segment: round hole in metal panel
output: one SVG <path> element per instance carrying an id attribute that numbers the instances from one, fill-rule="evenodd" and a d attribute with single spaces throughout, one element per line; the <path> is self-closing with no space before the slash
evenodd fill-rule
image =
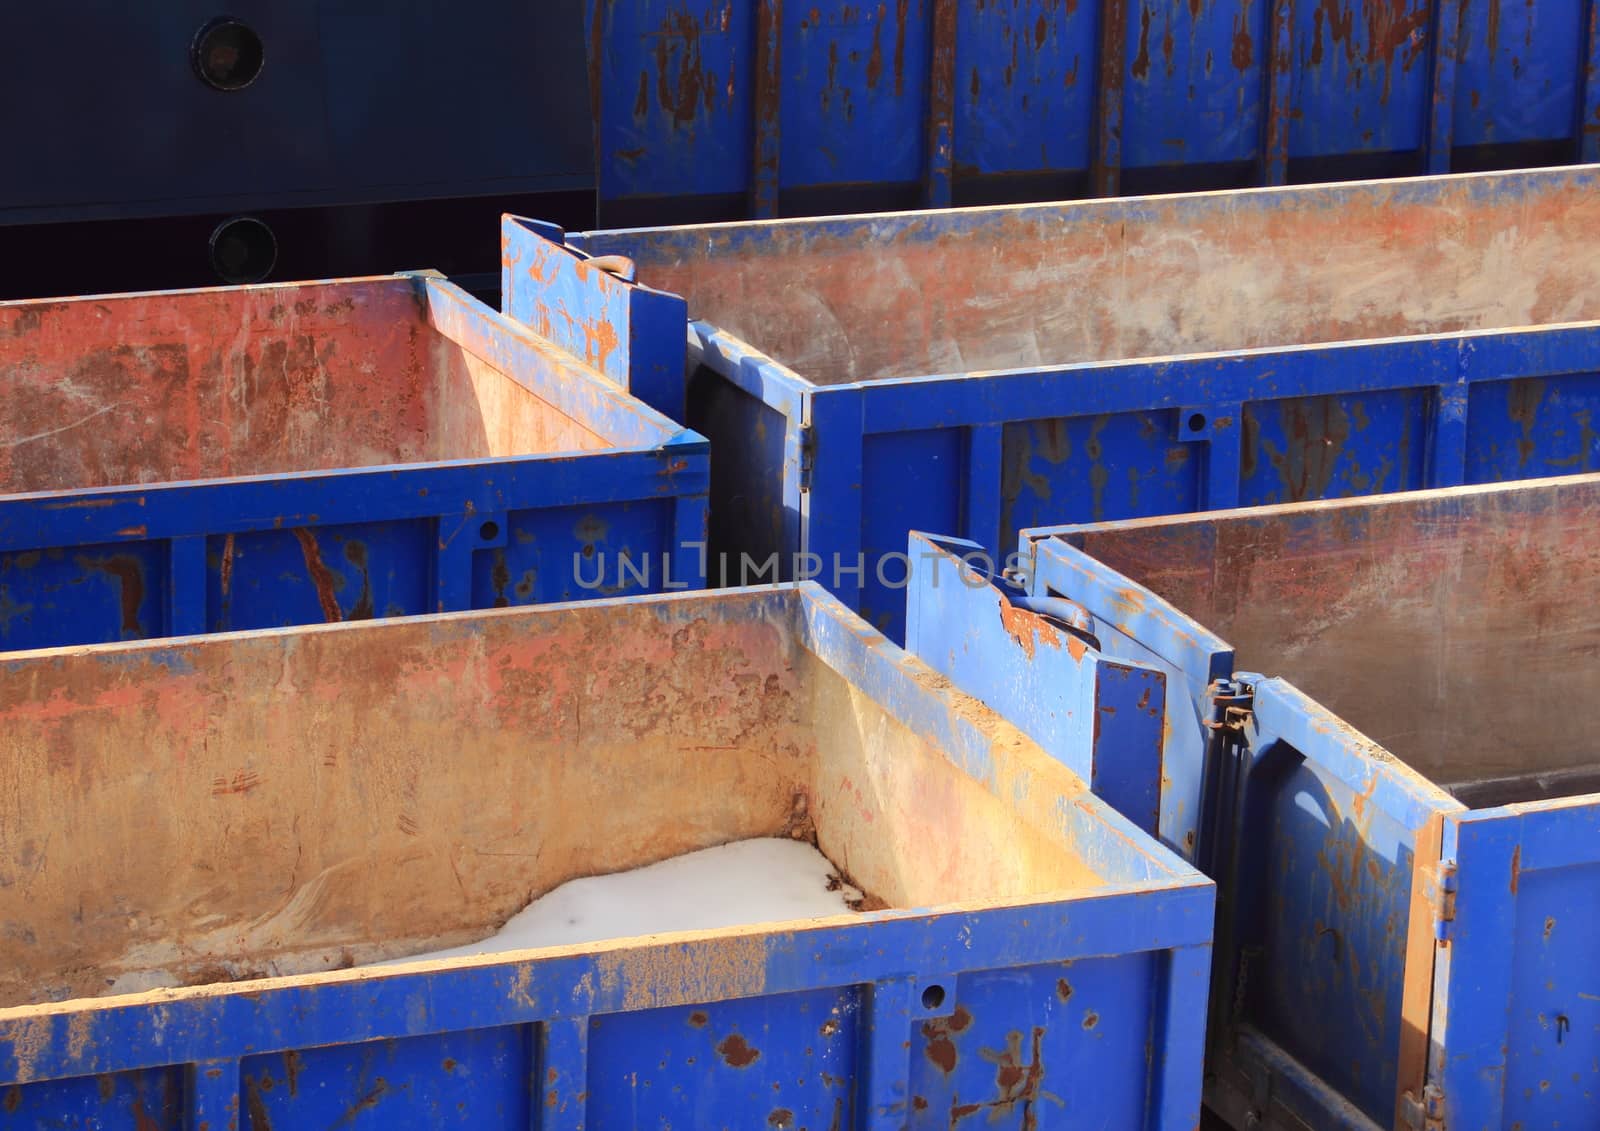
<path id="1" fill-rule="evenodd" d="M 943 1005 L 946 995 L 944 986 L 936 984 L 930 984 L 923 989 L 921 996 L 921 1001 L 924 1008 L 928 1010 L 936 1010 Z"/>
<path id="2" fill-rule="evenodd" d="M 1202 413 L 1197 412 L 1190 415 L 1187 422 L 1189 430 L 1193 432 L 1201 432 L 1206 428 L 1207 422 L 1206 416 Z"/>
<path id="3" fill-rule="evenodd" d="M 209 240 L 211 266 L 220 280 L 232 284 L 244 284 L 260 282 L 268 276 L 276 263 L 277 243 L 272 230 L 264 223 L 253 218 L 243 217 L 223 221 L 213 232 Z"/>
<path id="4" fill-rule="evenodd" d="M 500 529 L 497 522 L 491 520 L 481 524 L 479 532 L 482 539 L 487 541 L 495 538 L 499 535 Z"/>
<path id="5" fill-rule="evenodd" d="M 256 32 L 243 22 L 233 17 L 219 17 L 207 23 L 197 33 L 191 46 L 191 62 L 198 77 L 209 86 L 220 91 L 237 91 L 249 86 L 259 76 L 264 64 L 264 45 Z"/>

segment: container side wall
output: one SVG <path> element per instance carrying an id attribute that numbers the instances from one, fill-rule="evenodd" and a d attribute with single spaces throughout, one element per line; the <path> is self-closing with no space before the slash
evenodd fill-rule
<path id="1" fill-rule="evenodd" d="M 13 703 L 5 763 L 8 841 L 25 857 L 48 848 L 50 867 L 6 888 L 9 918 L 31 924 L 31 935 L 7 944 L 8 998 L 50 998 L 136 987 L 155 970 L 179 983 L 329 968 L 464 941 L 493 929 L 536 894 L 574 877 L 619 870 L 740 837 L 782 834 L 803 791 L 814 742 L 799 726 L 808 687 L 800 681 L 781 598 L 745 598 L 716 619 L 692 604 L 572 606 L 529 630 L 515 618 L 395 621 L 370 629 L 263 634 L 107 653 L 63 666 L 15 657 L 3 678 L 28 692 Z M 576 821 L 539 820 L 532 799 L 559 796 Z M 670 758 L 671 773 L 640 772 L 653 748 Z M 613 804 L 622 782 L 629 804 Z"/>
<path id="2" fill-rule="evenodd" d="M 1600 317 L 1599 201 L 1592 169 L 988 209 L 586 234 L 583 245 L 593 254 L 623 254 L 635 260 L 642 283 L 686 297 L 695 314 L 820 384 L 1183 354 L 1567 322 Z"/>
<path id="3" fill-rule="evenodd" d="M 1072 536 L 1086 553 L 1149 588 L 1235 644 L 1241 666 L 1281 673 L 1338 715 L 1438 782 L 1453 783 L 1576 768 L 1594 763 L 1587 657 L 1600 637 L 1600 621 L 1581 595 L 1597 588 L 1592 518 L 1600 509 L 1600 489 L 1591 476 L 1500 490 L 1472 489 L 1193 519 L 1145 522 Z M 1523 692 L 1507 701 L 1494 693 L 1508 665 L 1531 678 Z"/>
<path id="4" fill-rule="evenodd" d="M 1458 891 L 1435 1020 L 1449 1060 L 1434 1060 L 1432 1080 L 1444 1093 L 1446 1119 L 1495 1118 L 1495 1126 L 1566 1124 L 1593 1109 L 1598 1042 L 1596 1006 L 1587 975 L 1595 928 L 1593 891 L 1600 878 L 1600 863 L 1592 849 L 1600 828 L 1600 809 L 1590 797 L 1481 810 L 1462 817 L 1447 848 L 1457 868 Z"/>

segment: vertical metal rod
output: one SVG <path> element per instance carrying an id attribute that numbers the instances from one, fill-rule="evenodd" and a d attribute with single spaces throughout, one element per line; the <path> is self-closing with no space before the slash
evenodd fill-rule
<path id="1" fill-rule="evenodd" d="M 1427 101 L 1429 112 L 1425 142 L 1424 171 L 1430 174 L 1449 173 L 1453 140 L 1454 106 L 1459 35 L 1462 7 L 1461 0 L 1435 0 L 1432 25 L 1434 40 L 1433 64 L 1429 77 L 1430 96 Z"/>
<path id="2" fill-rule="evenodd" d="M 752 152 L 751 212 L 757 218 L 770 218 L 779 215 L 781 128 L 781 54 L 783 9 L 782 0 L 758 0 L 757 8 L 754 80 L 754 141 Z"/>
<path id="3" fill-rule="evenodd" d="M 957 0 L 933 0 L 927 132 L 927 167 L 925 188 L 926 202 L 929 207 L 947 207 L 952 203 L 953 159 L 953 132 L 956 62 Z"/>
<path id="4" fill-rule="evenodd" d="M 1122 156 L 1121 141 L 1126 45 L 1126 0 L 1104 0 L 1101 9 L 1098 94 L 1095 147 L 1090 179 L 1092 194 L 1099 197 L 1115 196 L 1119 193 Z"/>
<path id="5" fill-rule="evenodd" d="M 1262 161 L 1263 183 L 1270 185 L 1287 184 L 1287 167 L 1292 89 L 1294 0 L 1273 0 L 1270 9 L 1268 34 L 1269 47 L 1265 55 L 1265 140 Z"/>

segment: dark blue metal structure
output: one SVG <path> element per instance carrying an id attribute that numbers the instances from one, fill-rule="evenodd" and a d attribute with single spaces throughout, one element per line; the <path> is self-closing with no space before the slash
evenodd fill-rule
<path id="1" fill-rule="evenodd" d="M 0 298 L 366 274 L 427 266 L 493 281 L 493 221 L 503 203 L 581 220 L 593 214 L 593 146 L 579 0 L 464 4 L 427 0 L 396 7 L 323 0 L 242 0 L 222 6 L 195 0 L 146 5 L 80 0 L 74 3 L 8 4 L 0 12 L 0 37 L 8 61 L 0 73 L 0 132 L 6 139 L 5 175 L 0 178 L 0 253 L 10 265 Z"/>

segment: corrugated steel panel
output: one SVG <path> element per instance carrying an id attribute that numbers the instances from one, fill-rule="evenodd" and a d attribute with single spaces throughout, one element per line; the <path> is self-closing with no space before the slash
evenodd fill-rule
<path id="1" fill-rule="evenodd" d="M 1188 3 L 931 0 L 811 5 L 769 0 L 591 0 L 588 13 L 602 217 L 606 224 L 658 223 L 1213 189 L 1590 161 L 1600 157 L 1599 60 L 1593 6 L 1576 0 L 1481 5 L 1452 0 L 1192 0 Z"/>

